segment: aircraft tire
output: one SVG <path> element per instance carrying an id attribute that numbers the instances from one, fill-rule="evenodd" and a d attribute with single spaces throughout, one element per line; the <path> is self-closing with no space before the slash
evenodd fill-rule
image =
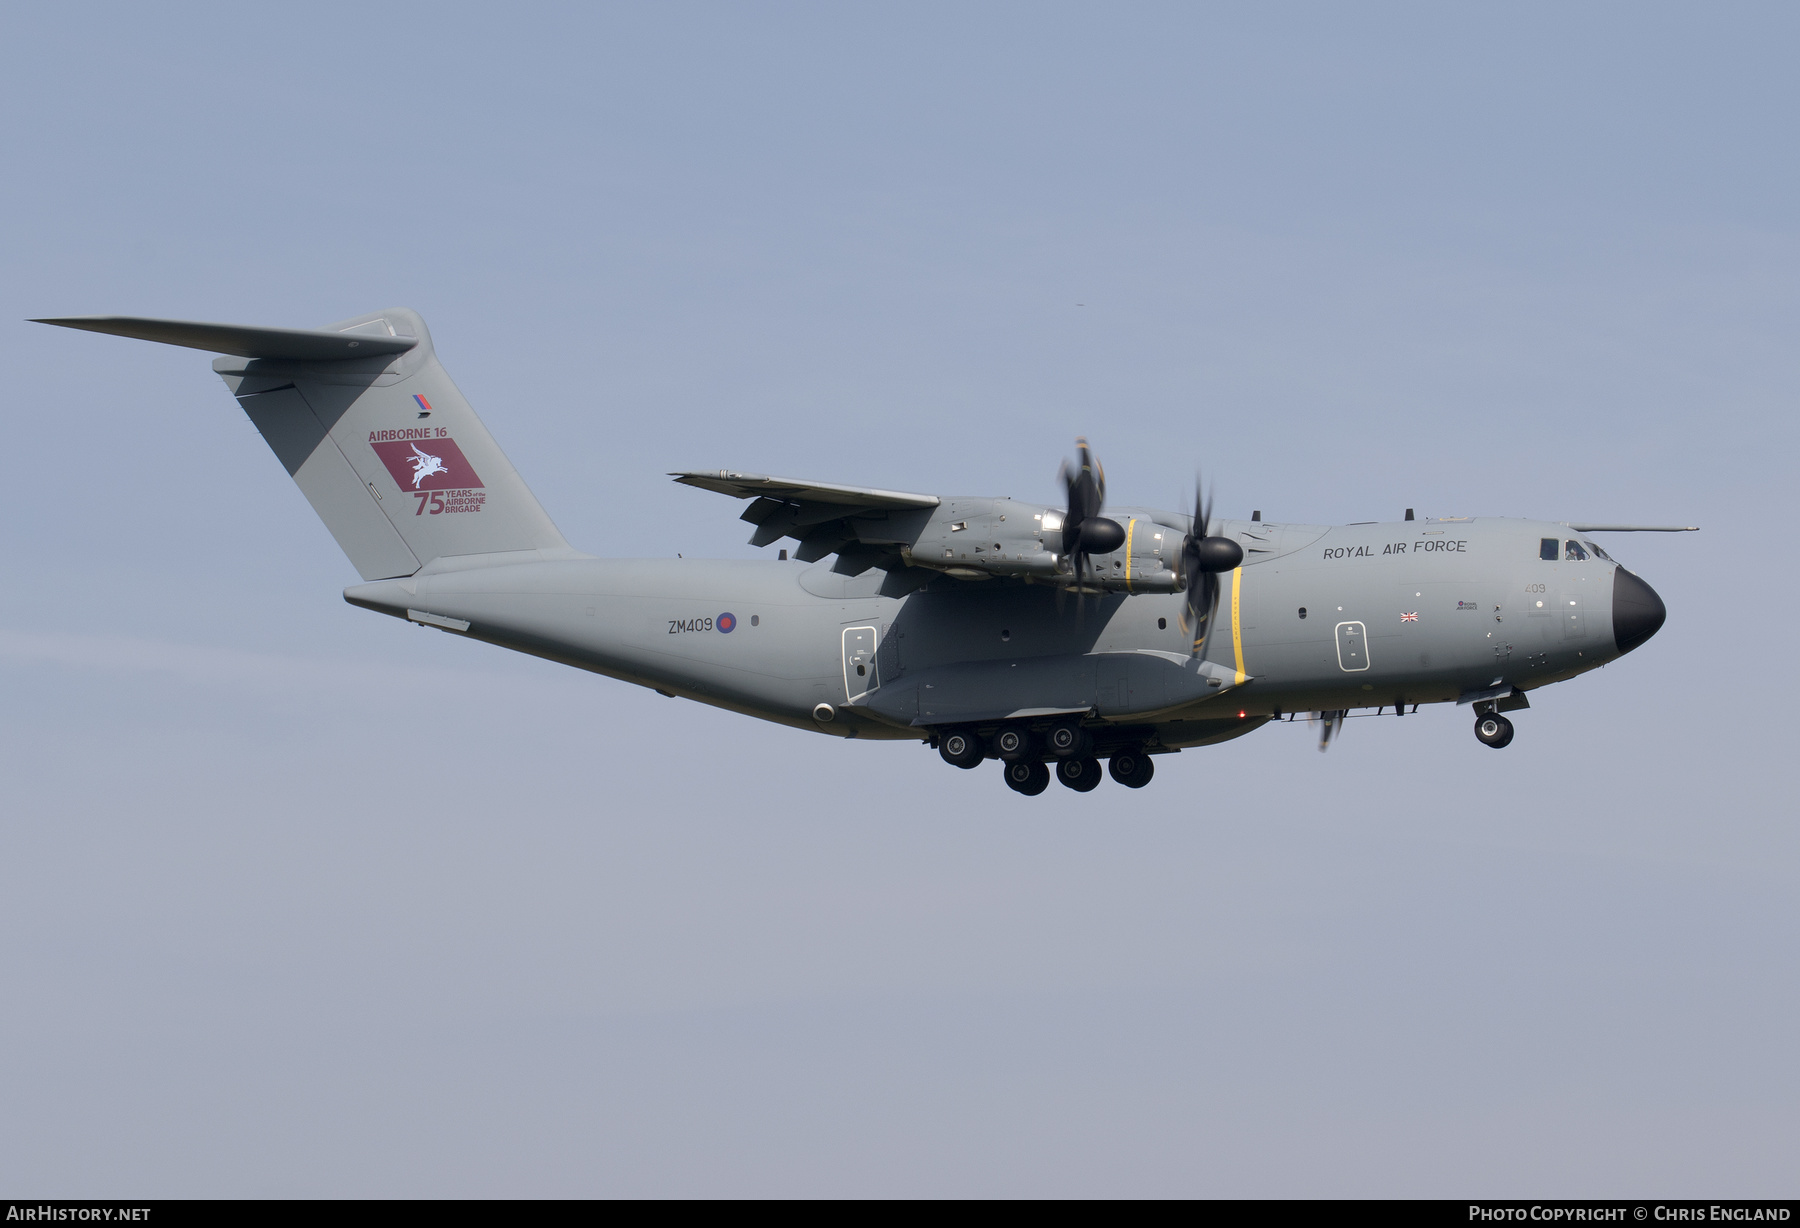
<path id="1" fill-rule="evenodd" d="M 1007 785 L 1015 791 L 1028 796 L 1035 796 L 1041 793 L 1048 787 L 1050 772 L 1043 762 L 1020 762 L 1007 762 L 1003 766 Z"/>
<path id="2" fill-rule="evenodd" d="M 1087 757 L 1091 752 L 1092 740 L 1086 729 L 1076 721 L 1061 721 L 1051 727 L 1046 734 L 1045 743 L 1050 753 L 1060 759 Z"/>
<path id="3" fill-rule="evenodd" d="M 1108 765 L 1108 771 L 1115 781 L 1130 788 L 1141 788 L 1148 784 L 1154 773 L 1154 763 L 1150 756 L 1136 751 L 1129 751 L 1112 756 Z"/>
<path id="4" fill-rule="evenodd" d="M 1475 735 L 1483 744 L 1497 749 L 1505 747 L 1512 741 L 1515 730 L 1511 721 L 1497 713 L 1483 713 L 1477 716 L 1475 727 Z"/>
<path id="5" fill-rule="evenodd" d="M 1038 751 L 1037 740 L 1028 728 L 1014 726 L 1003 728 L 993 736 L 993 750 L 996 756 L 1004 761 L 1013 762 L 1035 757 Z"/>
<path id="6" fill-rule="evenodd" d="M 978 766 L 985 758 L 981 740 L 977 735 L 961 730 L 951 730 L 941 735 L 939 742 L 940 755 L 948 764 L 967 770 Z"/>
<path id="7" fill-rule="evenodd" d="M 1079 792 L 1087 792 L 1097 787 L 1101 779 L 1101 769 L 1097 760 L 1091 757 L 1058 759 L 1055 770 L 1058 781 L 1065 786 Z"/>

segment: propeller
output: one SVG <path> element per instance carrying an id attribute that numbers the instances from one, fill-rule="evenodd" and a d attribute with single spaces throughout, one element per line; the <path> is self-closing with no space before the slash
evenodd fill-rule
<path id="1" fill-rule="evenodd" d="M 1192 653 L 1203 657 L 1219 597 L 1218 573 L 1232 571 L 1241 564 L 1244 556 L 1241 546 L 1228 538 L 1210 535 L 1211 497 L 1202 498 L 1202 487 L 1197 474 L 1194 515 L 1190 529 L 1183 539 L 1180 558 L 1181 572 L 1186 587 L 1186 600 L 1181 618 L 1182 629 L 1192 637 Z"/>
<path id="2" fill-rule="evenodd" d="M 1079 460 L 1078 466 L 1064 461 L 1061 476 L 1067 490 L 1067 508 L 1062 527 L 1062 554 L 1072 561 L 1077 589 L 1084 587 L 1089 554 L 1109 554 L 1123 545 L 1126 539 L 1125 529 L 1115 521 L 1100 515 L 1104 502 L 1105 479 L 1103 469 L 1092 453 L 1085 438 L 1079 436 L 1076 442 Z"/>

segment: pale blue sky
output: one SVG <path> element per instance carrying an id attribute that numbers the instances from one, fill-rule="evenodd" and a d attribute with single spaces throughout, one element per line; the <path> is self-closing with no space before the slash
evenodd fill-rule
<path id="1" fill-rule="evenodd" d="M 0 569 L 0 1187 L 40 1194 L 1792 1194 L 1800 878 L 1786 711 L 1795 686 L 1792 480 L 1800 244 L 1796 12 L 1781 5 L 974 6 L 13 6 L 0 15 L 0 340 L 9 482 Z M 1476 744 L 1462 710 L 1356 722 L 1325 757 L 1298 726 L 1163 760 L 1152 788 L 1023 798 L 906 745 L 840 745 L 368 615 L 340 600 L 355 575 L 198 353 L 17 323 L 30 316 L 119 312 L 308 327 L 395 303 L 424 313 L 444 361 L 572 543 L 600 554 L 749 557 L 734 503 L 668 483 L 666 470 L 724 466 L 891 487 L 1046 498 L 1075 433 L 1094 440 L 1118 502 L 1177 502 L 1197 463 L 1217 475 L 1221 511 L 1330 522 L 1449 513 L 1699 523 L 1703 534 L 1608 541 L 1669 603 L 1665 630 L 1621 663 L 1542 694 L 1502 754 Z"/>

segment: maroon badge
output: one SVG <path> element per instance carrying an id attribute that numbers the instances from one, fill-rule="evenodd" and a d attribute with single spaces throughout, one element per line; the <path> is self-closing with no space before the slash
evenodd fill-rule
<path id="1" fill-rule="evenodd" d="M 417 440 L 372 441 L 371 445 L 401 489 L 407 491 L 421 491 L 482 488 L 483 484 L 451 437 Z"/>

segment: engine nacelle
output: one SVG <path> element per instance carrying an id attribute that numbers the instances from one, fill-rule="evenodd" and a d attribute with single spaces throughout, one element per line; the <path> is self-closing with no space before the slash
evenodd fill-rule
<path id="1" fill-rule="evenodd" d="M 935 510 L 909 542 L 901 543 L 901 555 L 909 565 L 956 573 L 970 572 L 985 575 L 1051 578 L 1059 569 L 1060 513 L 1052 513 L 1007 499 L 955 499 Z M 1056 532 L 1047 532 L 1043 523 L 1047 514 L 1055 517 Z"/>
<path id="2" fill-rule="evenodd" d="M 1016 577 L 1063 585 L 1075 584 L 1074 568 L 1061 551 L 1064 513 L 1059 509 L 1031 505 L 1004 498 L 953 498 L 934 510 L 893 514 L 883 519 L 859 518 L 852 523 L 861 542 L 893 544 L 908 565 L 942 571 L 961 578 Z M 1088 555 L 1087 586 L 1109 591 L 1170 593 L 1183 588 L 1177 572 L 1183 531 L 1139 516 L 1116 517 L 1123 534 L 1123 543 L 1112 552 Z"/>
<path id="3" fill-rule="evenodd" d="M 1120 517 L 1125 527 L 1125 543 L 1120 549 L 1109 554 L 1089 556 L 1088 585 L 1109 591 L 1141 593 L 1169 593 L 1183 591 L 1184 585 L 1177 571 L 1184 534 L 1180 529 L 1141 517 Z"/>

